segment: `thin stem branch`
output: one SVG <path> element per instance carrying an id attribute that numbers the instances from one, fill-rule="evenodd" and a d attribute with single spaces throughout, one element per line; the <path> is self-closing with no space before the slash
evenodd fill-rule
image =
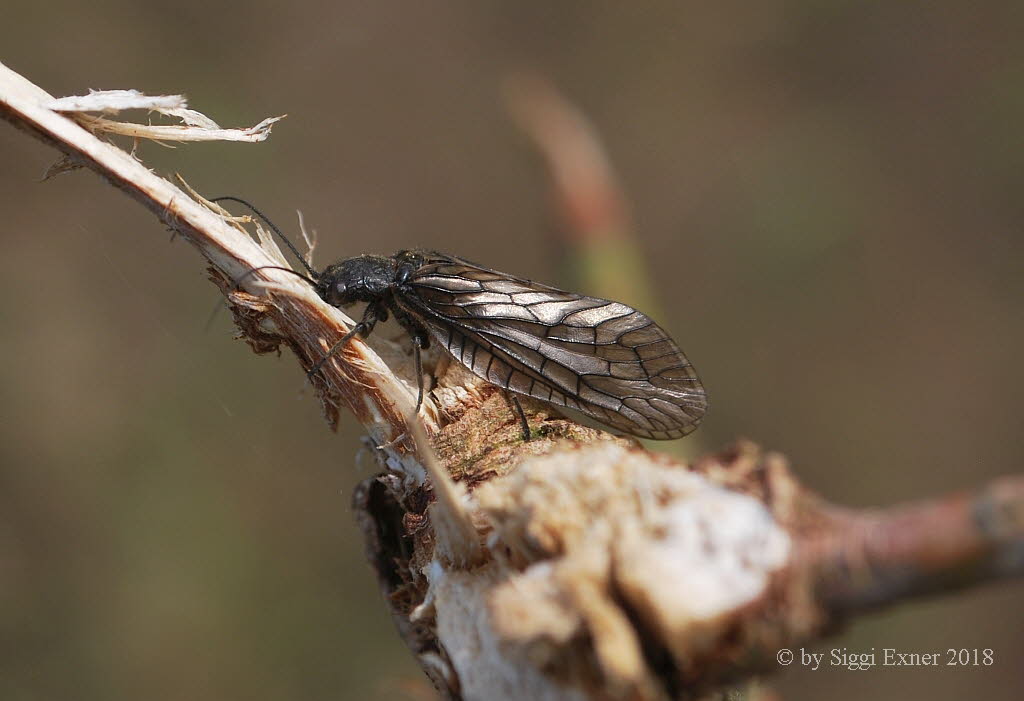
<path id="1" fill-rule="evenodd" d="M 818 595 L 831 612 L 848 615 L 914 596 L 953 591 L 990 580 L 1021 575 L 1024 566 L 1024 477 L 1008 477 L 992 483 L 975 493 L 953 495 L 931 501 L 900 506 L 878 512 L 842 513 L 835 516 L 841 538 L 828 544 L 816 542 L 812 536 L 807 543 L 819 570 Z"/>

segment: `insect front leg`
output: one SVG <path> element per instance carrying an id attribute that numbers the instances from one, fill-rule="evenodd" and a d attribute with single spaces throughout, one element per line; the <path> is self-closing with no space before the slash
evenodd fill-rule
<path id="1" fill-rule="evenodd" d="M 311 380 L 319 372 L 322 367 L 332 356 L 343 348 L 357 334 L 363 337 L 368 336 L 381 318 L 387 318 L 387 310 L 378 310 L 376 305 L 371 304 L 366 309 L 361 320 L 347 333 L 329 349 L 327 353 L 307 372 L 307 379 Z"/>

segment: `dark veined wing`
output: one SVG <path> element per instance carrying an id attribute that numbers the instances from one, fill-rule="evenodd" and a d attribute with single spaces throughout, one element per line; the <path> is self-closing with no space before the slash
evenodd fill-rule
<path id="1" fill-rule="evenodd" d="M 475 375 L 507 390 L 577 410 L 632 435 L 658 439 L 679 438 L 697 427 L 707 408 L 705 392 L 691 365 L 670 337 L 648 317 L 622 303 L 566 292 L 484 268 L 454 257 L 430 253 L 397 296 L 398 303 L 421 320 L 434 338 Z"/>

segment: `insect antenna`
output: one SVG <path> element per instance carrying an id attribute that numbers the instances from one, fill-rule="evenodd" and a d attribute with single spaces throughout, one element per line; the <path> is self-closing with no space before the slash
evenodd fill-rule
<path id="1" fill-rule="evenodd" d="M 221 196 L 210 200 L 211 202 L 232 201 L 243 205 L 248 208 L 261 219 L 275 232 L 306 270 L 311 278 L 315 279 L 319 277 L 319 273 L 310 266 L 295 246 L 269 218 L 253 205 L 247 201 L 237 197 L 231 196 Z"/>
<path id="2" fill-rule="evenodd" d="M 279 270 L 290 273 L 309 282 L 315 289 L 317 285 L 316 280 L 300 272 L 287 267 L 271 265 L 266 266 L 260 266 L 247 271 L 233 281 L 234 287 L 238 288 L 241 282 L 250 275 L 261 270 L 268 269 L 272 269 Z"/>

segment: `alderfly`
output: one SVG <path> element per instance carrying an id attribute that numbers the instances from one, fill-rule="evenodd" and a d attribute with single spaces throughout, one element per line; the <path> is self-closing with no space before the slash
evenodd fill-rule
<path id="1" fill-rule="evenodd" d="M 361 301 L 368 304 L 359 322 L 309 371 L 311 376 L 355 335 L 368 336 L 377 324 L 392 315 L 412 337 L 419 381 L 418 408 L 424 394 L 419 351 L 434 342 L 475 375 L 512 393 L 577 410 L 609 426 L 640 437 L 658 439 L 676 439 L 697 428 L 707 408 L 706 394 L 693 368 L 674 341 L 649 317 L 623 303 L 568 292 L 483 267 L 454 256 L 431 251 L 407 250 L 391 256 L 363 255 L 342 260 L 317 273 L 277 228 L 270 224 L 307 269 L 308 276 L 292 271 L 311 282 L 322 299 L 336 308 Z M 218 199 L 239 201 L 266 218 L 244 201 L 228 197 Z"/>

